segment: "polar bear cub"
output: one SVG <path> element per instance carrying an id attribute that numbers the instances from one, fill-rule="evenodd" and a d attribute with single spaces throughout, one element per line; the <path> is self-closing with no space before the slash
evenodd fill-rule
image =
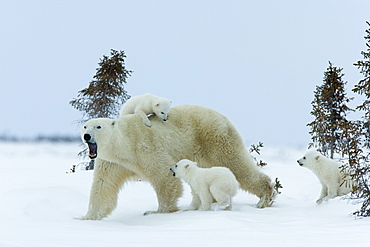
<path id="1" fill-rule="evenodd" d="M 142 121 L 146 126 L 151 127 L 151 123 L 147 116 L 154 113 L 160 120 L 166 121 L 168 113 L 170 109 L 172 101 L 168 99 L 164 98 L 148 93 L 130 98 L 123 106 L 120 114 L 122 116 L 130 114 L 137 114 L 141 117 Z"/>
<path id="2" fill-rule="evenodd" d="M 333 160 L 326 157 L 314 150 L 310 150 L 304 155 L 305 156 L 297 161 L 300 166 L 305 167 L 313 171 L 320 181 L 322 185 L 321 195 L 320 196 L 316 203 L 321 204 L 322 202 L 336 197 L 345 195 L 351 192 L 354 184 L 349 172 L 349 168 L 342 169 L 343 164 L 338 163 Z"/>
<path id="3" fill-rule="evenodd" d="M 182 178 L 185 182 L 189 184 L 192 190 L 193 199 L 189 210 L 198 210 L 207 211 L 211 210 L 211 204 L 215 199 L 220 209 L 227 210 L 231 210 L 232 206 L 232 197 L 236 195 L 239 185 L 233 173 L 227 168 L 223 167 L 201 168 L 197 166 L 197 163 L 186 159 L 182 159 L 175 166 L 170 169 L 175 177 Z"/>

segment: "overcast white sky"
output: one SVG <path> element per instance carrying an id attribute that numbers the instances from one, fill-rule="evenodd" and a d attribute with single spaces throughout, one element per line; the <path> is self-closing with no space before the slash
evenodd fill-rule
<path id="1" fill-rule="evenodd" d="M 173 105 L 186 104 L 197 104 L 213 108 L 229 117 L 238 129 L 247 144 L 263 141 L 267 145 L 306 145 L 310 140 L 306 124 L 313 120 L 310 112 L 315 86 L 321 84 L 329 60 L 343 69 L 349 90 L 362 76 L 352 64 L 362 58 L 361 51 L 365 49 L 365 21 L 370 19 L 370 0 L 342 1 L 338 0 L 288 1 L 212 0 L 201 1 L 195 0 L 181 1 L 177 0 L 93 1 L 32 1 L 2 0 L 0 11 L 0 86 L 0 134 L 5 134 L 30 137 L 39 134 L 78 134 L 80 127 L 73 122 L 81 118 L 81 114 L 67 103 L 77 95 L 78 91 L 88 86 L 103 55 L 109 55 L 111 48 L 125 51 L 127 68 L 134 71 L 125 88 L 131 96 L 148 92 L 172 99 Z"/>

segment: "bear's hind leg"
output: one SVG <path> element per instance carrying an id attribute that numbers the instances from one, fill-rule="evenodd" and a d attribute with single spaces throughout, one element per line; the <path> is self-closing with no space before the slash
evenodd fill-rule
<path id="1" fill-rule="evenodd" d="M 220 209 L 223 210 L 231 210 L 232 207 L 231 198 L 229 195 L 225 194 L 221 197 L 221 198 L 217 200 L 217 204 Z"/>
<path id="2" fill-rule="evenodd" d="M 271 206 L 273 204 L 276 193 L 273 188 L 273 184 L 268 176 L 257 170 L 253 171 L 249 174 L 240 172 L 238 173 L 234 172 L 234 176 L 235 175 L 240 185 L 240 188 L 253 194 L 260 198 L 260 199 L 256 205 L 257 208 L 263 208 Z"/>
<path id="3" fill-rule="evenodd" d="M 225 188 L 220 188 L 220 186 L 211 186 L 210 189 L 211 193 L 213 197 L 216 201 L 218 206 L 221 210 L 231 210 L 231 196 L 226 192 L 222 190 Z"/>

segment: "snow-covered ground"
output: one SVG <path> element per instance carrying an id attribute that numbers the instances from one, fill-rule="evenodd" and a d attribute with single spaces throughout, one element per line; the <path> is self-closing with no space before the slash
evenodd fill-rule
<path id="1" fill-rule="evenodd" d="M 93 173 L 89 171 L 78 171 L 72 174 L 66 173 L 72 165 L 81 161 L 76 155 L 82 148 L 77 144 L 22 144 L 0 143 L 0 246 L 90 246 L 217 246 L 370 246 L 370 219 L 356 219 L 350 215 L 358 206 L 337 198 L 317 206 L 315 202 L 320 193 L 320 186 L 317 179 L 312 172 L 307 169 L 299 167 L 296 161 L 307 150 L 301 149 L 264 147 L 261 151 L 263 156 L 257 158 L 267 162 L 267 166 L 261 169 L 272 178 L 278 177 L 284 187 L 272 208 L 258 209 L 254 206 L 258 200 L 255 196 L 240 191 L 234 199 L 233 211 L 221 211 L 201 212 L 195 211 L 181 211 L 171 214 L 162 214 L 143 216 L 144 211 L 155 210 L 157 206 L 156 196 L 148 183 L 139 181 L 127 184 L 121 191 L 117 208 L 111 216 L 101 221 L 83 221 L 76 219 L 86 213 L 88 204 L 90 187 Z M 189 206 L 191 198 L 189 189 L 186 185 L 183 197 L 179 200 L 179 205 L 183 210 Z"/>

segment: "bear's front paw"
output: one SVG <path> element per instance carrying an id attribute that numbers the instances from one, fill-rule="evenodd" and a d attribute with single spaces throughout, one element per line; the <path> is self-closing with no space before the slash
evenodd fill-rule
<path id="1" fill-rule="evenodd" d="M 211 205 L 205 205 L 207 206 L 203 205 L 202 205 L 199 210 L 202 211 L 211 211 L 212 208 Z"/>
<path id="2" fill-rule="evenodd" d="M 147 120 L 149 121 L 145 121 L 144 123 L 147 127 L 151 127 L 152 126 L 151 121 Z"/>
<path id="3" fill-rule="evenodd" d="M 316 202 L 317 204 L 321 204 L 323 202 L 328 201 L 329 198 L 327 197 L 323 197 L 325 198 L 319 198 Z"/>
<path id="4" fill-rule="evenodd" d="M 104 218 L 99 215 L 86 214 L 85 216 L 75 218 L 75 219 L 82 220 L 102 220 L 100 219 Z"/>
<path id="5" fill-rule="evenodd" d="M 194 209 L 188 208 L 190 209 L 186 209 L 182 210 L 185 212 L 190 211 L 196 211 L 196 209 Z"/>
<path id="6" fill-rule="evenodd" d="M 153 214 L 157 214 L 159 212 L 155 211 L 146 211 L 146 213 L 145 211 L 143 215 L 146 216 Z"/>
<path id="7" fill-rule="evenodd" d="M 256 205 L 257 208 L 264 208 L 268 206 L 268 200 L 266 200 L 266 197 L 268 196 L 263 196 L 263 198 L 262 196 Z"/>
<path id="8" fill-rule="evenodd" d="M 101 220 L 96 218 L 85 216 L 81 216 L 83 217 L 77 217 L 74 219 L 81 220 Z"/>
<path id="9" fill-rule="evenodd" d="M 231 210 L 231 205 L 229 204 L 218 204 L 217 207 L 219 210 Z"/>

